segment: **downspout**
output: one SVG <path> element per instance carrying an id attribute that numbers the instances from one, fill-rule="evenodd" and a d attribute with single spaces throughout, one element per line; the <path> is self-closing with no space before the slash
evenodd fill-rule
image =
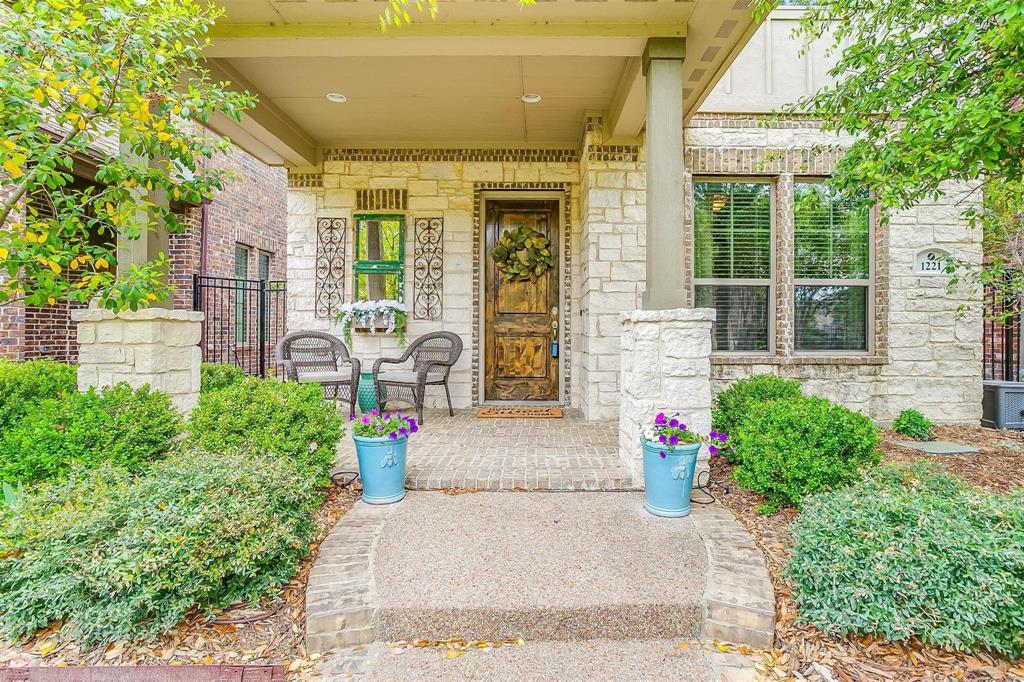
<path id="1" fill-rule="evenodd" d="M 199 235 L 199 247 L 200 251 L 199 270 L 199 275 L 206 275 L 207 247 L 207 229 L 208 215 L 207 211 L 208 201 L 203 201 L 200 208 Z"/>

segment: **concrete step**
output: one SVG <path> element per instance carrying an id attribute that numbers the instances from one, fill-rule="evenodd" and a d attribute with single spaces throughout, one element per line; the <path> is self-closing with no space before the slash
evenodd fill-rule
<path id="1" fill-rule="evenodd" d="M 660 519 L 643 511 L 638 493 L 479 493 L 456 496 L 425 492 L 411 495 L 389 520 L 377 547 L 373 570 L 377 593 L 377 631 L 379 640 L 464 638 L 482 640 L 507 639 L 567 641 L 590 639 L 633 640 L 697 636 L 700 632 L 706 564 L 702 542 L 688 519 Z"/>
<path id="2" fill-rule="evenodd" d="M 410 492 L 402 503 L 379 508 L 359 502 L 325 538 L 309 578 L 306 599 L 306 647 L 311 652 L 400 640 L 444 640 L 450 638 L 491 641 L 520 638 L 528 642 L 647 641 L 672 639 L 718 638 L 762 648 L 773 645 L 774 605 L 772 586 L 761 552 L 727 509 L 719 505 L 695 506 L 690 518 L 662 520 L 643 511 L 641 493 L 471 493 L 452 496 L 437 492 Z"/>
<path id="3" fill-rule="evenodd" d="M 444 649 L 409 649 L 393 648 L 383 644 L 372 644 L 360 653 L 357 661 L 347 660 L 343 654 L 328 661 L 321 667 L 319 680 L 329 682 L 352 680 L 371 682 L 420 682 L 448 680 L 514 681 L 518 682 L 565 681 L 639 682 L 673 680 L 681 682 L 740 682 L 740 678 L 722 677 L 704 647 L 699 643 L 681 647 L 679 640 L 645 640 L 625 642 L 612 640 L 590 640 L 581 642 L 531 642 L 488 650 L 469 650 L 455 658 L 446 657 Z"/>

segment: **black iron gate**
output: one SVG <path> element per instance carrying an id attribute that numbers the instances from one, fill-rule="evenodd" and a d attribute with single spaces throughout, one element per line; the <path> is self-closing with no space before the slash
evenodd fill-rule
<path id="1" fill-rule="evenodd" d="M 1017 310 L 1006 317 L 1005 322 L 988 318 L 1001 315 L 1011 306 L 999 300 L 994 289 L 988 287 L 985 293 L 985 317 L 983 335 L 983 380 L 1016 381 L 1020 380 L 1021 361 L 1021 315 Z"/>
<path id="2" fill-rule="evenodd" d="M 204 362 L 233 364 L 242 368 L 247 374 L 260 376 L 279 375 L 274 356 L 274 348 L 279 338 L 285 333 L 286 318 L 286 284 L 284 280 L 259 280 L 193 275 L 193 310 L 205 312 L 201 343 Z"/>

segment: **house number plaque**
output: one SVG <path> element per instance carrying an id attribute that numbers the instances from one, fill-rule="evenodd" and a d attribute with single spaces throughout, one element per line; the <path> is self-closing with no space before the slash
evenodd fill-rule
<path id="1" fill-rule="evenodd" d="M 949 255 L 946 251 L 936 248 L 929 248 L 918 253 L 915 260 L 914 270 L 915 274 L 928 276 L 944 274 L 946 260 Z"/>

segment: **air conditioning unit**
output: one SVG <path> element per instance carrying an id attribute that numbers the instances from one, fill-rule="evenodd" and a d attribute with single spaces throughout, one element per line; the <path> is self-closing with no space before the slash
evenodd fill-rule
<path id="1" fill-rule="evenodd" d="M 1024 429 L 1024 382 L 994 381 L 983 381 L 983 408 L 982 425 L 989 428 L 1010 429 Z"/>

